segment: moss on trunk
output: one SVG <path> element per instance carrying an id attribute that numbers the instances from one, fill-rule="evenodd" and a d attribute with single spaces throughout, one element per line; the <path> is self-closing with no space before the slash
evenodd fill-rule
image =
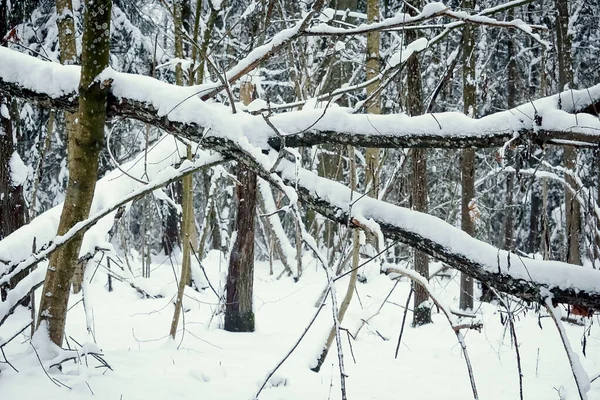
<path id="1" fill-rule="evenodd" d="M 68 137 L 68 156 L 69 178 L 64 204 L 58 229 L 58 234 L 63 235 L 76 223 L 88 217 L 97 177 L 98 165 L 98 156 L 103 145 L 108 84 L 97 79 L 99 74 L 108 66 L 110 33 L 111 0 L 87 0 L 86 5 L 85 26 L 83 36 L 82 68 L 79 89 L 79 116 L 75 131 Z M 56 345 L 61 345 L 63 340 L 70 286 L 75 270 L 81 245 L 83 234 L 79 234 L 76 238 L 54 253 L 50 259 L 40 307 L 38 327 L 47 322 L 50 338 Z"/>

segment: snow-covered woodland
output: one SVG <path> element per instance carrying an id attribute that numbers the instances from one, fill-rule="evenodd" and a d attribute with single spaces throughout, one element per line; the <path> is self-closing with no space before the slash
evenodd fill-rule
<path id="1" fill-rule="evenodd" d="M 466 0 L 449 2 L 370 0 L 0 0 L 0 399 L 394 399 L 600 399 L 600 0 Z"/>

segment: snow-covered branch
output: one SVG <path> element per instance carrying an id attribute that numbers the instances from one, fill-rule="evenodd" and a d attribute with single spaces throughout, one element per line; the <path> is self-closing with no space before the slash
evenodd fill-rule
<path id="1" fill-rule="evenodd" d="M 479 119 L 473 119 L 456 112 L 429 114 L 413 117 L 402 114 L 381 115 L 355 114 L 350 109 L 337 107 L 326 110 L 293 111 L 272 116 L 269 120 L 285 137 L 286 147 L 309 146 L 326 143 L 349 144 L 356 146 L 385 148 L 426 147 L 455 148 L 500 146 L 510 140 L 520 139 L 543 143 L 569 144 L 575 146 L 594 146 L 600 144 L 600 119 L 593 112 L 600 109 L 600 84 L 587 89 L 567 91 Z M 261 150 L 280 149 L 281 139 L 262 117 L 242 113 L 233 115 L 225 105 L 205 103 L 198 98 L 194 87 L 179 87 L 147 77 L 116 72 L 108 68 L 101 77 L 112 81 L 108 110 L 110 116 L 130 117 L 159 127 L 171 133 L 202 144 L 205 148 L 218 147 L 220 136 L 238 140 L 243 137 Z M 78 67 L 45 62 L 5 48 L 0 48 L 0 58 L 5 60 L 0 67 L 0 93 L 35 101 L 44 106 L 74 111 L 77 107 Z"/>
<path id="2" fill-rule="evenodd" d="M 273 145 L 274 133 L 261 116 L 242 114 L 232 115 L 226 107 L 201 101 L 190 88 L 176 87 L 150 78 L 117 73 L 108 69 L 101 79 L 112 79 L 109 113 L 147 122 L 236 159 L 268 181 L 294 185 L 301 201 L 332 220 L 352 226 L 354 220 L 372 220 L 388 238 L 406 243 L 502 291 L 529 301 L 542 302 L 551 292 L 555 301 L 600 309 L 600 271 L 558 262 L 527 259 L 481 242 L 437 218 L 356 194 L 343 185 L 318 176 L 284 159 L 271 171 L 279 156 Z M 421 148 L 433 132 L 451 147 L 461 147 L 451 143 L 458 142 L 465 146 L 490 146 L 491 137 L 511 138 L 523 130 L 538 134 L 545 132 L 562 132 L 563 138 L 572 140 L 585 134 L 588 141 L 599 142 L 600 122 L 597 117 L 585 114 L 578 116 L 578 127 L 571 113 L 600 102 L 600 84 L 587 90 L 568 92 L 553 96 L 478 120 L 451 113 L 427 115 L 421 117 L 354 115 L 343 109 L 290 112 L 268 118 L 295 146 L 307 132 L 331 132 L 332 136 L 338 135 L 337 143 L 359 137 L 353 144 L 372 147 L 391 147 L 391 143 L 408 143 Z M 58 108 L 75 109 L 78 69 L 44 62 L 6 49 L 0 49 L 0 58 L 11 60 L 0 65 L 0 91 L 44 102 Z M 319 135 L 321 142 L 337 142 L 331 136 Z M 295 192 L 286 191 L 291 204 L 295 204 Z"/>

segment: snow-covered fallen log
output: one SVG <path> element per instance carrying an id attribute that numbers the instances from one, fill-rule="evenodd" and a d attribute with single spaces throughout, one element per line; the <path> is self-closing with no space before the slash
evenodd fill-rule
<path id="1" fill-rule="evenodd" d="M 332 130 L 344 138 L 363 137 L 353 144 L 380 147 L 383 136 L 402 146 L 407 139 L 414 146 L 425 146 L 424 138 L 442 135 L 447 143 L 458 142 L 457 146 L 488 146 L 513 137 L 524 129 L 532 134 L 560 134 L 562 139 L 579 140 L 584 136 L 587 142 L 599 142 L 600 122 L 597 117 L 579 114 L 574 122 L 570 113 L 588 108 L 600 101 L 600 85 L 581 91 L 567 92 L 543 99 L 515 110 L 476 120 L 453 114 L 440 114 L 409 118 L 401 115 L 381 116 L 381 120 L 368 115 L 352 115 L 341 109 L 292 112 L 275 116 L 270 120 L 280 132 L 275 132 L 262 117 L 245 114 L 232 115 L 224 106 L 202 102 L 194 93 L 192 88 L 177 87 L 150 78 L 118 73 L 108 69 L 101 77 L 112 84 L 109 113 L 138 119 L 197 142 L 206 148 L 211 148 L 244 164 L 265 179 L 281 186 L 282 181 L 290 186 L 284 191 L 292 204 L 297 198 L 332 220 L 380 232 L 388 237 L 408 244 L 502 291 L 529 301 L 542 302 L 551 295 L 554 301 L 600 309 L 600 271 L 559 262 L 526 259 L 479 241 L 437 218 L 356 194 L 352 197 L 349 189 L 343 185 L 317 176 L 284 159 L 271 171 L 279 155 L 270 144 L 279 133 L 288 134 L 303 129 L 307 132 Z M 5 49 L 0 49 L 0 58 L 10 57 L 10 61 L 0 65 L 0 91 L 64 109 L 75 110 L 78 68 L 48 63 Z M 581 125 L 571 126 L 575 121 Z"/>
<path id="2" fill-rule="evenodd" d="M 570 144 L 576 146 L 597 146 L 600 142 L 600 121 L 595 110 L 600 110 L 600 83 L 588 89 L 567 91 L 478 119 L 473 119 L 456 112 L 438 113 L 412 117 L 402 114 L 379 115 L 353 114 L 351 109 L 338 107 L 287 112 L 272 116 L 269 122 L 284 136 L 286 147 L 310 146 L 327 143 L 350 144 L 355 146 L 387 148 L 416 147 L 462 148 L 469 147 L 491 147 L 500 146 L 511 140 L 529 140 L 539 143 Z M 178 87 L 149 77 L 120 73 L 108 68 L 101 77 L 111 84 L 108 107 L 108 115 L 133 118 L 162 128 L 169 132 L 210 147 L 219 142 L 214 140 L 224 136 L 237 140 L 245 138 L 256 147 L 264 150 L 281 148 L 282 139 L 260 115 L 255 116 L 244 113 L 232 114 L 228 106 L 200 101 L 196 87 Z M 35 101 L 44 106 L 73 111 L 77 109 L 77 91 L 79 80 L 79 67 L 46 62 L 5 48 L 0 48 L 0 93 Z"/>

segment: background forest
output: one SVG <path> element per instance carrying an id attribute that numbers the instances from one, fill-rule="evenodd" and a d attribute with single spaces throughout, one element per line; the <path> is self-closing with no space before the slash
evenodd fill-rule
<path id="1" fill-rule="evenodd" d="M 0 350 L 0 397 L 23 398 L 43 395 L 39 385 L 26 386 L 28 380 L 53 389 L 49 397 L 99 395 L 103 398 L 241 398 L 390 398 L 400 393 L 393 380 L 403 381 L 406 395 L 415 398 L 600 398 L 600 336 L 597 331 L 600 283 L 600 0 L 538 0 L 437 2 L 358 0 L 321 1 L 246 0 L 0 0 Z M 147 378 L 165 373 L 163 385 Z"/>

